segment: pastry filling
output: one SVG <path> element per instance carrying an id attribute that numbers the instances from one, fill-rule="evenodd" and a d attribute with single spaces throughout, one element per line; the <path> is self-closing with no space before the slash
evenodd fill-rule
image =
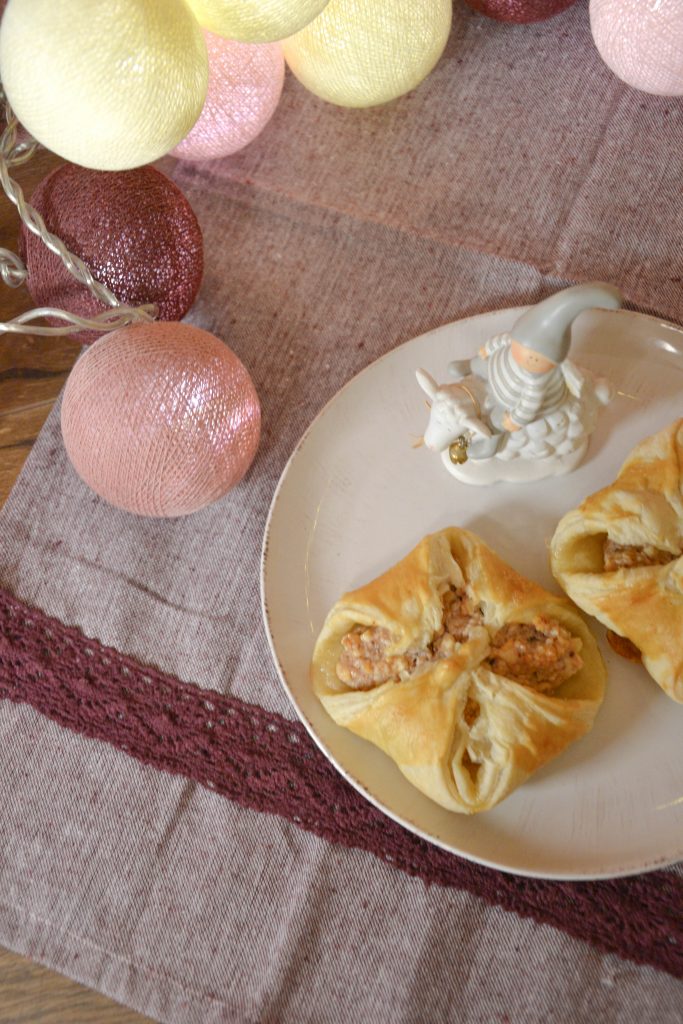
<path id="1" fill-rule="evenodd" d="M 442 624 L 429 645 L 423 648 L 411 648 L 400 654 L 390 655 L 386 653 L 393 639 L 388 630 L 379 626 L 356 626 L 342 638 L 342 653 L 336 667 L 336 674 L 340 680 L 353 689 L 365 690 L 389 681 L 397 682 L 410 676 L 420 667 L 428 662 L 453 656 L 459 645 L 469 639 L 474 628 L 483 622 L 481 610 L 474 607 L 465 590 L 452 587 L 443 595 L 443 617 Z"/>
<path id="2" fill-rule="evenodd" d="M 502 627 L 493 637 L 490 654 L 484 662 L 492 671 L 542 693 L 550 693 L 579 671 L 583 664 L 580 654 L 582 640 L 574 636 L 554 619 L 538 615 L 531 623 L 511 622 Z"/>
<path id="3" fill-rule="evenodd" d="M 443 595 L 443 623 L 428 646 L 411 648 L 400 654 L 386 653 L 394 639 L 386 628 L 379 626 L 356 626 L 342 638 L 342 652 L 336 666 L 336 674 L 341 681 L 352 689 L 366 690 L 389 681 L 398 682 L 409 677 L 427 663 L 453 656 L 460 645 L 470 639 L 474 629 L 484 623 L 481 609 L 474 606 L 465 590 L 452 587 Z M 539 616 L 531 623 L 507 623 L 492 637 L 490 653 L 483 664 L 494 672 L 543 693 L 550 693 L 581 669 L 583 663 L 580 654 L 582 642 L 552 618 Z M 468 702 L 465 718 L 470 726 L 476 718 L 479 710 L 474 702 Z"/>
<path id="4" fill-rule="evenodd" d="M 604 546 L 604 572 L 615 571 L 619 569 L 668 564 L 679 556 L 669 551 L 657 548 L 652 545 L 623 545 L 606 538 Z"/>
<path id="5" fill-rule="evenodd" d="M 613 631 L 608 629 L 606 635 L 608 641 L 613 650 L 623 658 L 636 662 L 642 662 L 642 655 L 640 650 L 630 639 L 621 636 Z"/>

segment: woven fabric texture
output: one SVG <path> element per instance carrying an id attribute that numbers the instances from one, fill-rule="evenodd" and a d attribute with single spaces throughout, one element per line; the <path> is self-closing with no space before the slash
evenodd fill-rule
<path id="1" fill-rule="evenodd" d="M 201 184 L 229 181 L 288 197 L 288 201 L 400 230 L 405 240 L 418 239 L 516 260 L 545 274 L 574 281 L 601 279 L 618 283 L 632 304 L 678 321 L 683 320 L 682 272 L 678 240 L 683 232 L 683 209 L 680 204 L 679 141 L 683 127 L 683 106 L 679 98 L 651 96 L 627 87 L 607 68 L 596 52 L 589 26 L 587 4 L 582 1 L 550 20 L 525 26 L 500 23 L 454 6 L 454 25 L 444 57 L 419 89 L 400 101 L 360 113 L 325 105 L 290 79 L 267 133 L 229 161 L 212 163 L 198 172 L 181 167 L 175 179 L 182 185 L 199 172 Z M 452 294 L 461 293 L 456 273 L 451 278 Z"/>
<path id="2" fill-rule="evenodd" d="M 177 681 L 181 692 L 246 713 L 251 705 L 264 730 L 294 716 L 276 676 L 261 621 L 258 587 L 259 552 L 270 498 L 291 451 L 315 414 L 354 374 L 390 348 L 436 326 L 483 310 L 535 301 L 573 280 L 606 279 L 622 284 L 630 303 L 675 318 L 681 311 L 677 165 L 683 107 L 635 94 L 612 78 L 592 50 L 585 3 L 544 23 L 513 27 L 462 12 L 443 61 L 419 90 L 386 108 L 361 112 L 328 108 L 288 78 L 281 105 L 264 133 L 242 154 L 201 167 L 177 164 L 174 174 L 196 211 L 204 236 L 207 269 L 190 321 L 220 336 L 247 366 L 262 402 L 262 444 L 248 474 L 224 499 L 186 519 L 154 520 L 131 517 L 96 498 L 72 472 L 61 443 L 57 409 L 48 422 L 0 519 L 0 585 L 15 597 Z M 183 775 L 153 765 L 47 718 L 52 692 L 37 681 L 31 704 L 0 701 L 0 940 L 170 1024 L 212 1024 L 220 1021 L 334 1024 L 352 1019 L 384 1022 L 596 1021 L 678 1024 L 682 985 L 669 971 L 676 957 L 673 928 L 649 933 L 660 970 L 592 944 L 609 933 L 610 907 L 587 908 L 581 886 L 547 888 L 565 893 L 561 917 L 548 924 L 552 901 L 525 879 L 503 879 L 487 897 L 479 869 L 456 862 L 454 884 L 430 884 L 365 849 L 348 847 L 308 830 L 279 804 L 259 804 L 257 779 L 250 783 L 249 807 L 198 783 L 183 762 Z M 639 903 L 660 916 L 668 899 L 675 912 L 682 874 L 679 867 L 602 890 L 633 893 L 633 910 L 616 918 L 632 950 L 644 941 Z M 169 716 L 146 707 L 134 724 L 158 739 Z M 301 731 L 288 764 L 309 771 Z M 387 824 L 379 835 L 397 857 L 403 843 Z M 73 706 L 80 731 L 88 701 L 76 688 Z M 167 755 L 198 761 L 180 742 L 163 747 Z M 380 821 L 351 794 L 344 809 Z M 583 915 L 596 921 L 580 934 L 562 929 Z"/>
<path id="3" fill-rule="evenodd" d="M 0 590 L 0 698 L 28 704 L 61 725 L 90 738 L 103 740 L 146 764 L 191 779 L 247 808 L 273 813 L 334 843 L 366 850 L 424 882 L 466 890 L 493 904 L 558 928 L 599 948 L 683 977 L 683 917 L 676 911 L 683 903 L 683 880 L 670 873 L 586 884 L 570 884 L 518 878 L 470 864 L 410 834 L 375 809 L 344 781 L 315 747 L 301 724 L 248 703 L 182 682 L 137 663 L 26 606 Z"/>

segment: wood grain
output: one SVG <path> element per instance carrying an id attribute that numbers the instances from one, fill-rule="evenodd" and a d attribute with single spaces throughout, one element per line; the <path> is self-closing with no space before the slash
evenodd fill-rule
<path id="1" fill-rule="evenodd" d="M 0 333 L 0 506 L 4 503 L 57 397 L 80 350 L 80 345 L 67 338 L 46 338 Z M 144 1024 L 148 1019 L 80 985 L 22 957 L 0 948 L 0 1024 L 132 1024 Z M 25 167 L 16 169 L 15 175 L 28 197 L 37 183 L 60 162 L 54 155 L 44 152 L 36 155 Z M 32 307 L 26 288 L 10 289 L 0 281 L 0 323 L 5 321 Z M 0 246 L 16 251 L 19 220 L 14 208 L 0 190 Z"/>
<path id="2" fill-rule="evenodd" d="M 53 405 L 80 350 L 80 346 L 68 338 L 46 338 L 6 333 L 0 335 L 0 505 L 5 501 L 20 471 L 34 441 Z M 41 150 L 25 167 L 15 169 L 14 175 L 29 198 L 38 181 L 62 162 L 52 154 Z M 16 251 L 20 221 L 14 207 L 0 191 L 0 246 Z M 11 289 L 0 282 L 0 323 L 8 320 L 31 307 L 31 300 L 26 288 Z"/>
<path id="3" fill-rule="evenodd" d="M 0 1024 L 96 1024 L 145 1024 L 149 1019 L 79 985 L 24 958 L 0 949 Z"/>

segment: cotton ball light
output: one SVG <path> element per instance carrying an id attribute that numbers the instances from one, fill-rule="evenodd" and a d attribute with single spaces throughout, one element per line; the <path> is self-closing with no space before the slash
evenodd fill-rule
<path id="1" fill-rule="evenodd" d="M 370 4 L 366 0 L 331 0 L 323 13 L 304 29 L 282 43 L 287 63 L 302 84 L 322 99 L 345 107 L 367 107 L 387 102 L 415 88 L 431 71 L 441 56 L 449 36 L 452 16 L 452 0 L 384 0 Z"/>
<path id="2" fill-rule="evenodd" d="M 200 160 L 216 158 L 232 154 L 247 145 L 260 133 L 272 116 L 280 99 L 284 80 L 284 59 L 281 46 L 277 43 L 249 44 L 232 41 L 209 32 L 205 32 L 209 64 L 209 80 L 207 96 L 201 115 L 189 134 L 173 151 L 173 155 L 181 159 Z"/>
<path id="3" fill-rule="evenodd" d="M 206 95 L 208 72 L 206 49 L 201 28 L 183 0 L 9 0 L 0 27 L 0 71 L 6 95 L 20 122 L 44 147 L 77 164 L 103 170 L 126 169 L 150 163 L 171 150 L 189 131 L 199 115 Z"/>
<path id="4" fill-rule="evenodd" d="M 298 31 L 319 15 L 330 0 L 186 0 L 199 23 L 205 28 L 224 37 L 244 42 L 258 43 L 278 41 Z"/>
<path id="5" fill-rule="evenodd" d="M 659 0 L 655 3 L 645 3 L 641 0 L 590 0 L 590 22 L 594 40 L 601 57 L 612 71 L 627 84 L 649 93 L 670 96 L 683 95 L 683 3 L 679 0 Z"/>
<path id="6" fill-rule="evenodd" d="M 162 320 L 180 320 L 190 308 L 199 289 L 203 268 L 203 246 L 200 228 L 192 208 L 180 189 L 165 175 L 150 166 L 114 173 L 97 171 L 66 163 L 47 176 L 34 191 L 30 203 L 42 215 L 48 229 L 64 242 L 68 249 L 86 263 L 96 280 L 108 287 L 118 300 L 133 307 L 155 302 Z M 90 318 L 108 308 L 67 270 L 60 257 L 50 251 L 42 241 L 23 225 L 20 236 L 20 251 L 28 271 L 27 285 L 35 305 L 60 308 Z M 80 331 L 73 334 L 82 343 L 94 342 L 101 334 L 91 331 Z"/>
<path id="7" fill-rule="evenodd" d="M 146 516 L 169 517 L 189 514 L 220 498 L 243 477 L 255 456 L 260 434 L 260 406 L 249 373 L 235 354 L 214 335 L 188 324 L 154 322 L 126 327 L 105 335 L 83 353 L 68 378 L 61 408 L 62 435 L 69 459 L 84 482 L 108 502 L 127 511 Z"/>
<path id="8" fill-rule="evenodd" d="M 577 0 L 464 0 L 471 8 L 491 18 L 501 21 L 519 23 L 529 23 L 547 19 L 563 11 L 573 4 Z"/>

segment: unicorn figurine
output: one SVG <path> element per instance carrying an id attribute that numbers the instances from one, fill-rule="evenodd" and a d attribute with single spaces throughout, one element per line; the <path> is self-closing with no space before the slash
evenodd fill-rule
<path id="1" fill-rule="evenodd" d="M 431 402 L 429 422 L 423 438 L 427 448 L 442 455 L 443 464 L 452 475 L 467 483 L 486 484 L 501 481 L 529 481 L 570 472 L 582 462 L 600 409 L 612 399 L 615 390 L 607 380 L 595 377 L 568 359 L 572 323 L 582 311 L 592 308 L 619 309 L 623 301 L 620 292 L 613 286 L 597 282 L 568 288 L 531 307 L 517 320 L 510 331 L 490 338 L 472 359 L 454 361 L 448 365 L 453 382 L 439 385 L 425 369 L 416 370 L 417 380 Z"/>

